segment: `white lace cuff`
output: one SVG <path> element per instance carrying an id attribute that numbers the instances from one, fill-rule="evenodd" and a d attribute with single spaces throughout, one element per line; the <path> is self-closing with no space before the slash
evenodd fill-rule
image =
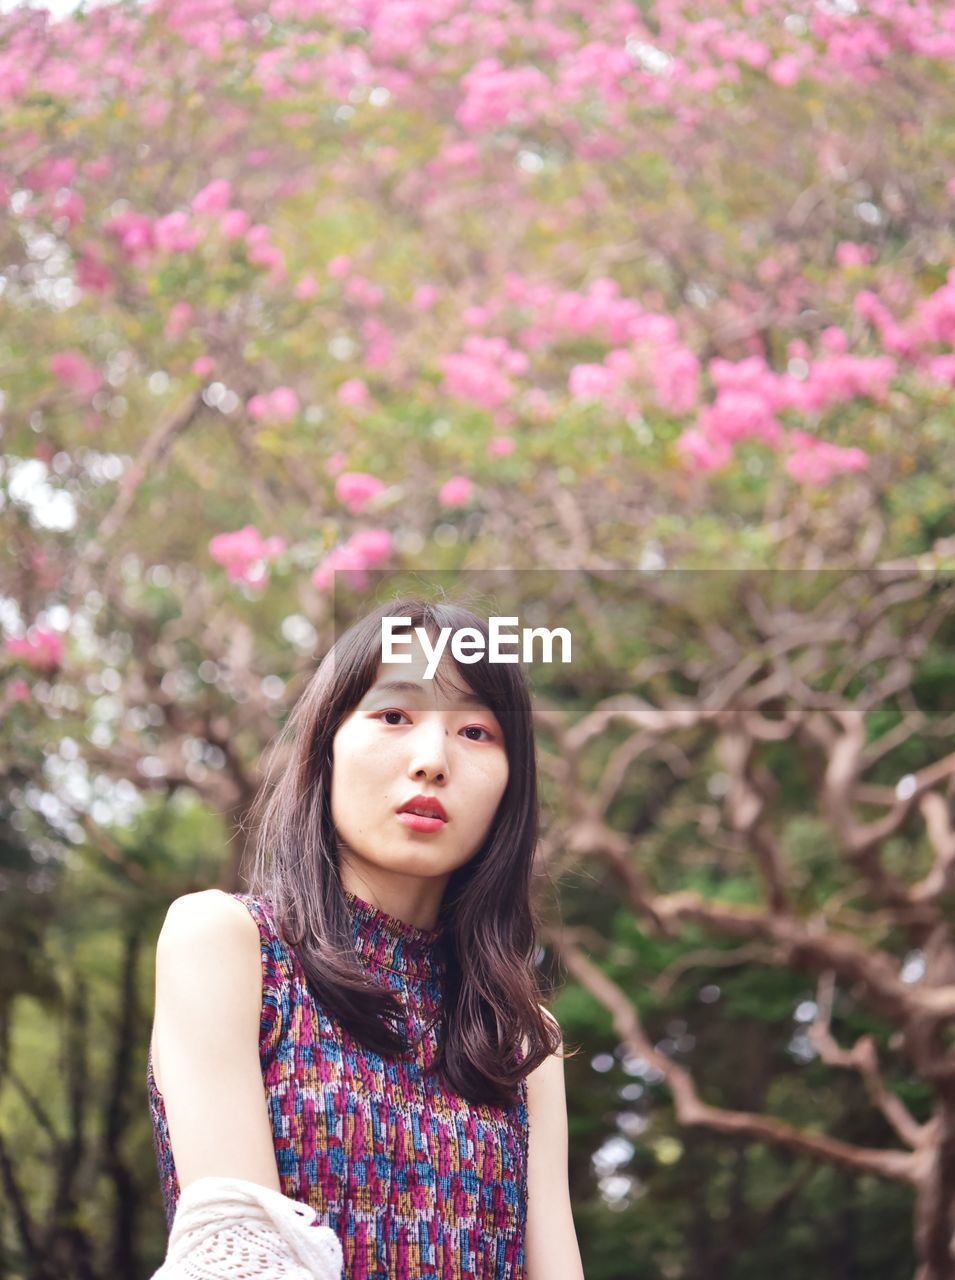
<path id="1" fill-rule="evenodd" d="M 342 1280 L 343 1254 L 336 1233 L 308 1206 L 271 1189 L 243 1179 L 208 1176 L 192 1182 L 181 1192 L 164 1262 L 150 1280 Z"/>

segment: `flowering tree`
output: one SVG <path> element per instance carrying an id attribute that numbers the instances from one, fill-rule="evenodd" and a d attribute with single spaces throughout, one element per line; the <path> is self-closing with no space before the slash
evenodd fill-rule
<path id="1" fill-rule="evenodd" d="M 27 879 L 41 893 L 57 876 L 57 841 L 100 850 L 140 884 L 149 872 L 126 863 L 107 835 L 120 786 L 143 798 L 192 791 L 234 828 L 259 784 L 254 764 L 331 629 L 331 585 L 343 579 L 360 591 L 375 568 L 788 566 L 950 563 L 955 533 L 949 406 L 955 371 L 953 9 L 939 0 L 654 2 L 555 0 L 165 0 L 92 6 L 60 21 L 22 6 L 0 17 L 0 382 L 2 582 L 0 701 L 9 735 L 5 787 L 20 824 L 45 851 Z M 38 812 L 55 827 L 52 842 L 33 826 Z"/>

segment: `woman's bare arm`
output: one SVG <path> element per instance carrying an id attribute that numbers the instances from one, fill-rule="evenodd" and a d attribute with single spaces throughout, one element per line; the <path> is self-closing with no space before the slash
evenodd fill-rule
<path id="1" fill-rule="evenodd" d="M 563 1045 L 562 1041 L 559 1052 L 548 1056 L 527 1078 L 527 1099 L 529 1126 L 527 1223 L 525 1237 L 525 1264 L 527 1280 L 585 1280 L 571 1209 L 568 1174 L 568 1124 L 564 1076 Z"/>
<path id="2" fill-rule="evenodd" d="M 212 1175 L 242 1178 L 281 1191 L 259 1058 L 259 1031 L 262 995 L 260 945 L 258 926 L 241 902 L 216 889 L 178 897 L 170 906 L 157 943 L 155 1016 L 153 1029 L 154 1075 L 161 1068 L 161 1086 L 180 1189 L 201 1177 Z"/>

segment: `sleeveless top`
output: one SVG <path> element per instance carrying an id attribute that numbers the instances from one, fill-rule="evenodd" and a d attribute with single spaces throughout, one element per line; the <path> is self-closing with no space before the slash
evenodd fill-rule
<path id="1" fill-rule="evenodd" d="M 279 935 L 269 899 L 235 892 L 259 927 L 262 965 L 262 1000 L 259 1041 L 260 1062 L 282 1193 L 313 1207 L 336 1232 L 342 1244 L 345 1280 L 524 1280 L 528 1128 L 526 1078 L 520 1082 L 518 1103 L 510 1108 L 471 1103 L 422 1070 L 433 1061 L 441 1032 L 442 928 L 428 930 L 409 925 L 344 890 L 361 967 L 400 994 L 407 1014 L 403 1030 L 415 1049 L 405 1057 L 383 1057 L 355 1040 L 313 997 L 295 952 Z M 146 1084 L 167 1227 L 171 1228 L 180 1194 L 162 1096 L 155 1083 L 150 1049 Z"/>

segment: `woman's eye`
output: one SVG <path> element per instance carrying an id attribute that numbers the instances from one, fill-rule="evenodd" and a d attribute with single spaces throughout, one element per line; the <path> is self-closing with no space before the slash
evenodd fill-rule
<path id="1" fill-rule="evenodd" d="M 462 732 L 469 733 L 475 732 L 473 733 L 485 734 L 488 740 L 493 740 L 493 735 L 487 730 L 480 726 L 469 726 Z M 472 738 L 471 741 L 482 741 L 478 738 Z"/>
<path id="2" fill-rule="evenodd" d="M 397 710 L 386 710 L 381 712 L 375 717 L 380 719 L 384 717 L 393 716 L 403 718 L 407 718 L 403 713 Z"/>

